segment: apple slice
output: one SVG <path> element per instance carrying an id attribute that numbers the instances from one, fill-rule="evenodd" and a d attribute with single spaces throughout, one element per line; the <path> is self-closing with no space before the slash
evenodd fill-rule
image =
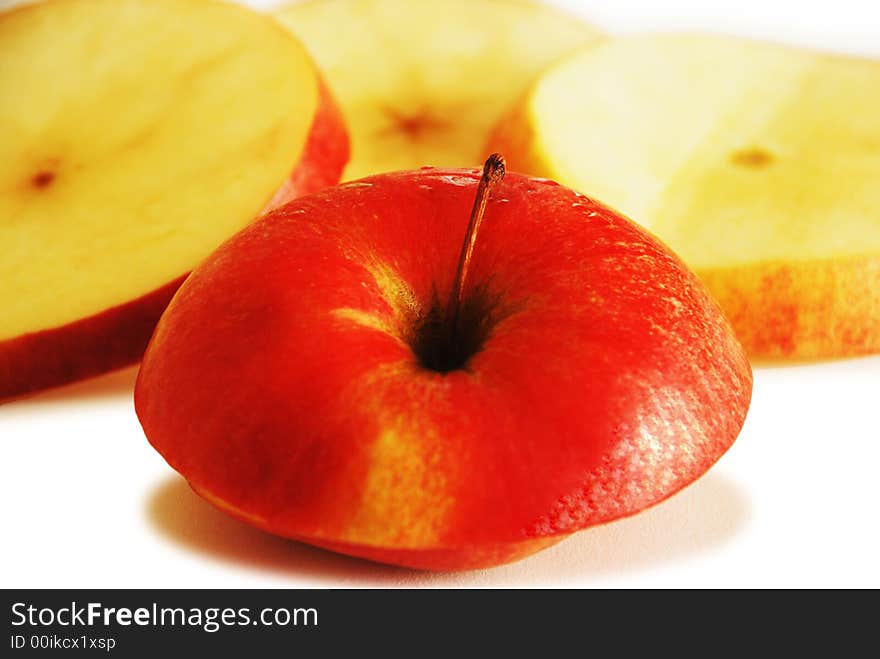
<path id="1" fill-rule="evenodd" d="M 386 171 L 415 168 L 423 165 L 476 166 L 483 160 L 483 145 L 494 123 L 525 90 L 543 68 L 575 48 L 597 40 L 598 33 L 575 18 L 540 4 L 519 0 L 314 0 L 281 7 L 275 15 L 304 42 L 322 69 L 343 110 L 352 140 L 352 157 L 343 178 L 351 179 Z"/>
<path id="2" fill-rule="evenodd" d="M 537 82 L 518 108 L 499 124 L 490 146 L 505 149 L 514 168 L 557 179 L 614 206 L 657 233 L 697 271 L 724 308 L 751 357 L 810 358 L 861 354 L 880 350 L 880 96 L 880 63 L 736 40 L 695 35 L 636 37 L 603 42 L 558 64 Z"/>
<path id="3" fill-rule="evenodd" d="M 161 319 L 143 360 L 135 391 L 135 408 L 148 440 L 197 492 L 227 513 L 267 531 L 348 554 L 405 566 L 446 570 L 485 567 L 523 558 L 578 530 L 635 513 L 666 498 L 703 474 L 733 443 L 747 414 L 753 381 L 749 363 L 728 322 L 697 278 L 658 240 L 614 212 L 562 186 L 512 173 L 504 177 L 499 158 L 491 158 L 482 177 L 474 170 L 428 169 L 379 175 L 302 197 L 268 214 L 227 241 L 189 276 Z"/>
<path id="4" fill-rule="evenodd" d="M 0 399 L 75 380 L 138 360 L 160 314 L 185 274 L 212 250 L 266 207 L 337 181 L 347 157 L 347 138 L 339 115 L 302 46 L 272 19 L 238 6 L 202 0 L 73 0 L 25 6 L 0 14 L 0 292 Z"/>

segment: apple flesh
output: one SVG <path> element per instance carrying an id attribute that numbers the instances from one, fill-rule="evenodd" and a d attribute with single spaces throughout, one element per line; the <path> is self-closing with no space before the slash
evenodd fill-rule
<path id="1" fill-rule="evenodd" d="M 0 190 L 0 305 L 0 400 L 93 375 L 138 361 L 165 305 L 190 269 L 222 242 L 265 209 L 337 181 L 347 158 L 347 138 L 340 114 L 301 45 L 270 18 L 233 5 L 202 0 L 175 2 L 168 0 L 73 0 L 20 7 L 0 14 L 0 131 Z"/>
<path id="2" fill-rule="evenodd" d="M 448 570 L 485 567 L 519 559 L 586 527 L 629 515 L 665 499 L 704 473 L 734 441 L 747 414 L 752 382 L 750 366 L 727 321 L 696 277 L 657 239 L 611 210 L 553 182 L 509 173 L 491 194 L 472 259 L 455 330 L 444 315 L 480 173 L 470 170 L 424 170 L 375 176 L 302 197 L 266 215 L 222 245 L 183 284 L 160 321 L 142 363 L 135 390 L 135 407 L 148 440 L 197 492 L 221 509 L 268 532 L 372 560 L 419 568 Z"/>
<path id="3" fill-rule="evenodd" d="M 759 358 L 809 358 L 851 355 L 880 351 L 880 194 L 876 185 L 880 164 L 880 63 L 717 37 L 689 36 L 652 36 L 608 40 L 563 61 L 547 72 L 498 127 L 489 147 L 506 151 L 512 166 L 536 175 L 549 176 L 603 200 L 657 233 L 699 274 L 724 309 L 750 355 Z"/>
<path id="4" fill-rule="evenodd" d="M 482 148 L 494 123 L 547 65 L 576 48 L 595 41 L 599 34 L 576 18 L 535 2 L 516 0 L 314 0 L 286 5 L 275 11 L 278 19 L 303 41 L 325 75 L 344 112 L 352 139 L 352 157 L 343 177 L 348 180 L 387 171 L 416 168 L 423 165 L 474 166 L 483 160 Z"/>

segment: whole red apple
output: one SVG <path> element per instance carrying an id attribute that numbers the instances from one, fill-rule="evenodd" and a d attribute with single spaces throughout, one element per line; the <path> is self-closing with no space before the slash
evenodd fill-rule
<path id="1" fill-rule="evenodd" d="M 303 197 L 272 212 L 225 243 L 182 285 L 159 324 L 142 363 L 135 394 L 136 409 L 149 441 L 197 492 L 224 510 L 269 532 L 372 560 L 421 568 L 464 569 L 495 565 L 525 557 L 579 529 L 634 513 L 671 495 L 704 473 L 731 446 L 743 423 L 751 395 L 751 368 L 728 324 L 701 284 L 661 242 L 612 210 L 550 181 L 511 174 L 501 181 L 475 171 L 428 169 L 375 176 Z M 486 211 L 478 236 L 473 225 L 482 204 Z"/>

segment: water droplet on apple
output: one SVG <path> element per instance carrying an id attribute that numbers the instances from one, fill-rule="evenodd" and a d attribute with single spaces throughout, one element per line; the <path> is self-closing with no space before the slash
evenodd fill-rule
<path id="1" fill-rule="evenodd" d="M 353 182 L 345 183 L 339 186 L 341 188 L 369 188 L 373 187 L 373 183 L 358 181 Z"/>
<path id="2" fill-rule="evenodd" d="M 475 176 L 455 175 L 445 175 L 440 177 L 445 181 L 453 185 L 460 186 L 468 186 L 472 185 L 475 181 Z"/>

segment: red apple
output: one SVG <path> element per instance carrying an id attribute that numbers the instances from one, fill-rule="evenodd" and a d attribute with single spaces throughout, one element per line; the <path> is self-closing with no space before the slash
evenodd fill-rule
<path id="1" fill-rule="evenodd" d="M 205 0 L 183 2 L 70 0 L 63 3 L 38 3 L 0 13 L 0 58 L 8 75 L 0 76 L 0 114 L 7 129 L 0 146 L 0 204 L 0 304 L 0 401 L 134 363 L 141 357 L 160 314 L 190 269 L 263 210 L 337 182 L 348 157 L 348 141 L 341 114 L 307 53 L 291 35 L 270 18 L 239 6 Z M 63 80 L 65 84 L 42 84 L 47 79 Z"/>
<path id="2" fill-rule="evenodd" d="M 225 511 L 266 531 L 359 557 L 417 568 L 462 569 L 490 566 L 522 558 L 582 528 L 629 515 L 665 499 L 704 473 L 736 439 L 749 405 L 752 380 L 749 364 L 727 321 L 694 275 L 657 239 L 607 207 L 550 181 L 514 174 L 480 187 L 479 201 L 494 184 L 475 244 L 467 221 L 481 175 L 473 170 L 425 170 L 378 175 L 300 198 L 266 215 L 221 246 L 181 287 L 159 323 L 141 366 L 135 393 L 136 410 L 149 441 L 198 493 Z"/>

